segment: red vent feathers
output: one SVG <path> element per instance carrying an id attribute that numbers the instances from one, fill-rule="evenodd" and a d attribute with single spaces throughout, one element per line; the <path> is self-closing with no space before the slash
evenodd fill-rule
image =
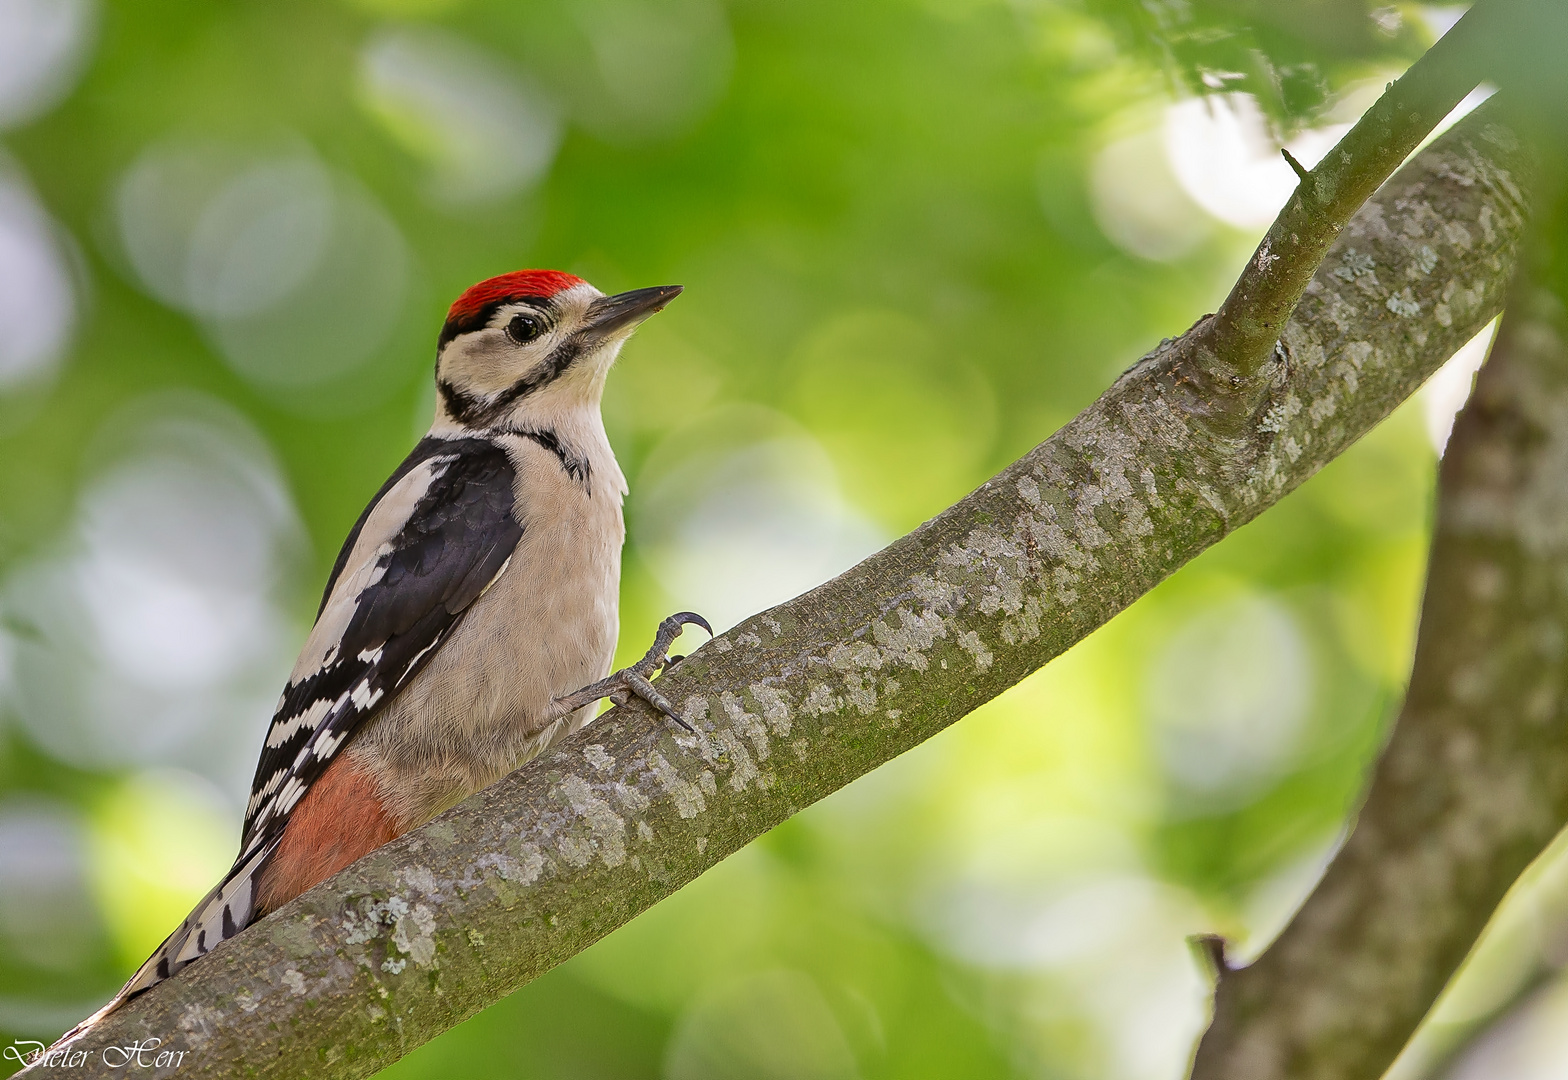
<path id="1" fill-rule="evenodd" d="M 478 314 L 491 304 L 511 297 L 526 296 L 550 297 L 559 292 L 584 283 L 582 279 L 564 272 L 552 270 L 520 270 L 488 279 L 469 288 L 452 304 L 447 317 L 448 322 L 460 321 Z"/>

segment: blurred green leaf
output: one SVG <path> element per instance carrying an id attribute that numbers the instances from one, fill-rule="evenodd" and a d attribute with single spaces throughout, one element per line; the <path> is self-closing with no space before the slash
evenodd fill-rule
<path id="1" fill-rule="evenodd" d="M 1348 82 L 1388 69 L 1406 67 L 1431 43 L 1417 4 L 1380 3 L 1376 0 L 1149 0 L 1086 0 L 1087 9 L 1107 22 L 1125 46 L 1164 69 L 1171 79 L 1194 95 L 1239 91 L 1255 96 L 1283 138 L 1320 117 Z"/>

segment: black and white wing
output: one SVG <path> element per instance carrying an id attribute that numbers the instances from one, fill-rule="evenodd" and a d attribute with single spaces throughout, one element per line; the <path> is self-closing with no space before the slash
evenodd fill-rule
<path id="1" fill-rule="evenodd" d="M 514 514 L 514 469 L 505 449 L 488 439 L 424 439 L 386 483 L 350 533 L 329 579 L 316 623 L 269 727 L 246 812 L 241 852 L 232 869 L 122 991 L 122 997 L 160 981 L 255 921 L 255 877 L 277 845 L 292 810 L 351 737 L 419 672 L 475 600 L 504 571 L 523 532 Z"/>
<path id="2" fill-rule="evenodd" d="M 244 827 L 241 860 L 280 833 L 290 811 L 353 733 L 424 666 L 467 609 L 504 570 L 523 532 L 513 513 L 515 472 L 504 448 L 485 439 L 425 439 L 369 507 L 346 542 L 324 596 L 316 627 L 275 713 L 256 772 Z"/>

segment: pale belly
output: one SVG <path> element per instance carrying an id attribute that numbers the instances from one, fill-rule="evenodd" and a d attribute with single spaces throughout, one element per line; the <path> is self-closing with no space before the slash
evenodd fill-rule
<path id="1" fill-rule="evenodd" d="M 609 674 L 617 638 L 620 551 L 623 534 L 618 498 L 594 501 L 578 493 L 577 499 L 551 500 L 556 505 L 525 516 L 523 537 L 505 571 L 471 608 L 425 667 L 354 740 L 347 754 L 381 780 L 383 802 L 406 830 L 500 778 L 591 718 L 595 705 L 548 724 L 542 719 L 551 702 Z"/>

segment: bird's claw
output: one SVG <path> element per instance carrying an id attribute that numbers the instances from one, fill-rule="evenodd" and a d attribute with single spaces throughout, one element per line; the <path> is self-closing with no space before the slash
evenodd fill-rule
<path id="1" fill-rule="evenodd" d="M 629 670 L 626 674 L 626 681 L 631 692 L 658 710 L 664 715 L 692 734 L 696 734 L 695 730 L 676 710 L 671 702 L 647 679 L 635 672 Z"/>
<path id="2" fill-rule="evenodd" d="M 697 625 L 712 637 L 714 632 L 705 618 L 693 612 L 678 612 L 662 621 L 656 633 L 655 642 L 644 659 L 644 664 L 657 655 L 662 665 L 669 666 L 682 657 L 666 658 L 668 647 L 679 637 L 685 625 Z"/>
<path id="3" fill-rule="evenodd" d="M 679 612 L 661 621 L 653 644 L 641 660 L 599 681 L 554 701 L 551 711 L 554 716 L 563 716 L 597 700 L 608 698 L 617 705 L 627 704 L 633 696 L 641 699 L 692 734 L 696 734 L 695 729 L 681 717 L 672 704 L 650 681 L 655 673 L 667 671 L 685 656 L 668 656 L 668 650 L 686 625 L 697 625 L 712 635 L 712 628 L 703 617 L 691 612 Z"/>

